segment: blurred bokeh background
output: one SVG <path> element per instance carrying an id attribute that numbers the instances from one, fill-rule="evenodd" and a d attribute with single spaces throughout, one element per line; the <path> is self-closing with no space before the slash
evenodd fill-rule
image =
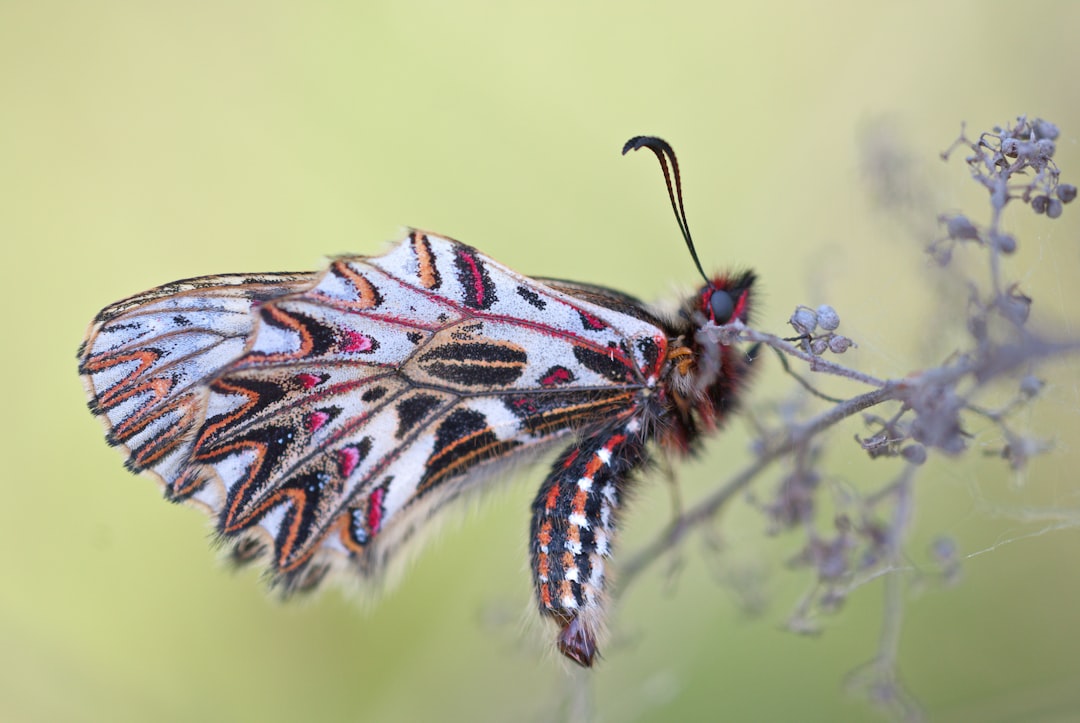
<path id="1" fill-rule="evenodd" d="M 438 537 L 399 585 L 371 607 L 332 591 L 302 604 L 278 605 L 251 571 L 232 575 L 217 562 L 202 515 L 163 503 L 153 482 L 128 475 L 86 409 L 73 355 L 95 311 L 119 298 L 174 279 L 217 272 L 314 269 L 331 253 L 377 253 L 408 224 L 455 236 L 520 271 L 609 285 L 651 300 L 695 282 L 651 156 L 619 157 L 622 141 L 638 133 L 662 134 L 679 150 L 690 220 L 705 267 L 753 266 L 765 288 L 758 325 L 781 334 L 795 304 L 831 302 L 860 347 L 846 359 L 874 375 L 901 375 L 941 358 L 962 341 L 963 295 L 940 295 L 916 235 L 939 211 L 963 209 L 983 221 L 989 206 L 961 163 L 937 160 L 965 121 L 978 130 L 1029 112 L 1060 124 L 1059 159 L 1067 180 L 1080 180 L 1080 96 L 1075 94 L 1080 6 L 1070 2 L 744 3 L 102 2 L 6 0 L 0 6 L 0 257 L 5 315 L 2 503 L 0 507 L 0 720 L 555 720 L 584 711 L 597 720 L 867 720 L 877 714 L 845 692 L 845 676 L 875 654 L 882 618 L 881 581 L 863 587 L 810 638 L 782 629 L 813 577 L 783 565 L 803 542 L 798 535 L 768 537 L 763 516 L 743 499 L 727 508 L 709 546 L 691 537 L 675 577 L 660 563 L 630 589 L 617 609 L 604 661 L 588 675 L 567 670 L 549 651 L 552 632 L 533 623 L 526 559 L 527 507 L 547 464 L 524 470 Z M 1049 393 L 1019 418 L 1019 429 L 1054 440 L 1057 450 L 1018 475 L 980 453 L 1003 443 L 992 427 L 973 427 L 972 451 L 963 461 L 932 459 L 919 477 L 910 564 L 923 570 L 932 539 L 950 535 L 963 557 L 960 584 L 945 589 L 930 575 L 907 574 L 900 669 L 905 684 L 935 721 L 1073 720 L 1080 716 L 1080 539 L 1078 362 L 1047 369 Z M 1054 222 L 1014 209 L 1009 222 L 1022 245 L 1007 270 L 1036 299 L 1034 323 L 1079 336 L 1078 207 Z M 902 148 L 925 205 L 900 214 L 876 209 L 861 155 L 867 148 Z M 749 426 L 741 420 L 679 472 L 684 499 L 697 499 L 748 460 Z M 838 428 L 824 464 L 836 485 L 879 485 L 898 470 L 888 462 L 868 464 L 850 441 L 859 424 Z M 671 518 L 668 489 L 658 479 L 645 484 L 627 517 L 621 552 L 637 550 Z M 768 359 L 749 406 L 782 400 L 794 386 Z M 777 483 L 772 474 L 759 483 L 762 497 Z"/>

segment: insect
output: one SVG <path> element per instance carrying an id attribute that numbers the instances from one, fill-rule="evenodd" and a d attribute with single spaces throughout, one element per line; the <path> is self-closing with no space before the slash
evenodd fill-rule
<path id="1" fill-rule="evenodd" d="M 529 458 L 558 444 L 564 447 L 532 504 L 529 546 L 538 611 L 556 624 L 558 650 L 581 666 L 592 666 L 603 630 L 605 583 L 622 503 L 635 476 L 656 452 L 681 457 L 694 452 L 734 408 L 751 367 L 748 353 L 720 342 L 714 326 L 748 319 L 752 306 L 753 272 L 705 276 L 687 226 L 677 160 L 669 144 L 653 136 L 628 140 L 622 153 L 648 147 L 659 159 L 678 225 L 704 283 L 671 315 L 653 310 L 631 295 L 595 285 L 523 276 L 453 239 L 415 230 L 380 256 L 339 256 L 322 272 L 215 275 L 177 281 L 115 303 L 97 314 L 77 355 L 93 413 L 105 422 L 108 442 L 125 450 L 127 469 L 157 478 L 167 499 L 203 507 L 236 562 L 264 561 L 273 584 L 288 593 L 313 589 L 336 570 L 376 579 L 397 550 L 448 502 L 505 473 L 505 463 Z"/>

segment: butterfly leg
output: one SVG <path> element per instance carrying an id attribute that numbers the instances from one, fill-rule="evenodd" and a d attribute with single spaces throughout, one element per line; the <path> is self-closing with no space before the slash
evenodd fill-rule
<path id="1" fill-rule="evenodd" d="M 560 456 L 533 503 L 530 545 L 533 575 L 540 612 L 560 626 L 558 649 L 567 657 L 585 667 L 591 666 L 603 626 L 605 564 L 610 557 L 619 509 L 630 475 L 647 460 L 640 420 L 634 417 L 608 426 L 585 438 Z"/>

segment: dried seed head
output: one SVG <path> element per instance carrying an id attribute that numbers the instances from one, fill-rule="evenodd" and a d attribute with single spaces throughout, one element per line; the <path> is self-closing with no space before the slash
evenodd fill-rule
<path id="1" fill-rule="evenodd" d="M 979 235 L 978 230 L 972 222 L 965 215 L 956 215 L 949 218 L 947 222 L 947 231 L 949 238 L 956 239 L 978 239 Z"/>
<path id="2" fill-rule="evenodd" d="M 782 481 L 773 501 L 765 508 L 773 522 L 771 533 L 790 528 L 813 519 L 815 508 L 814 493 L 820 482 L 820 477 L 812 471 L 796 471 Z"/>
<path id="3" fill-rule="evenodd" d="M 941 536 L 933 541 L 930 547 L 930 553 L 934 561 L 939 567 L 945 583 L 949 584 L 957 582 L 961 573 L 961 557 L 958 544 L 953 537 Z"/>
<path id="4" fill-rule="evenodd" d="M 817 356 L 823 355 L 828 348 L 829 344 L 827 339 L 823 338 L 816 338 L 810 341 L 810 349 L 811 353 Z"/>
<path id="5" fill-rule="evenodd" d="M 1056 188 L 1056 193 L 1059 199 L 1064 203 L 1069 203 L 1077 197 L 1077 186 L 1070 184 L 1061 184 Z"/>
<path id="6" fill-rule="evenodd" d="M 836 354 L 842 354 L 855 344 L 848 338 L 844 336 L 836 334 L 830 336 L 828 342 L 828 346 L 831 351 Z"/>
<path id="7" fill-rule="evenodd" d="M 840 322 L 838 314 L 833 307 L 826 305 L 822 305 L 817 308 L 816 312 L 818 324 L 821 328 L 827 331 L 833 331 L 839 326 Z"/>
<path id="8" fill-rule="evenodd" d="M 951 261 L 952 257 L 952 244 L 936 243 L 930 246 L 928 250 L 934 262 L 943 267 L 948 265 Z"/>
<path id="9" fill-rule="evenodd" d="M 1054 140 L 1059 136 L 1059 130 L 1056 125 L 1043 119 L 1035 119 L 1031 124 L 1031 129 L 1036 138 Z"/>
<path id="10" fill-rule="evenodd" d="M 1019 385 L 1020 392 L 1024 397 L 1029 398 L 1035 397 L 1041 390 L 1045 384 L 1041 379 L 1029 374 L 1024 376 Z"/>
<path id="11" fill-rule="evenodd" d="M 1051 139 L 1041 139 L 1035 142 L 1035 151 L 1040 158 L 1045 160 L 1046 159 L 1052 158 L 1056 150 L 1056 145 Z"/>
<path id="12" fill-rule="evenodd" d="M 810 335 L 816 330 L 818 323 L 817 315 L 813 310 L 799 305 L 789 320 L 789 324 L 801 335 Z"/>
<path id="13" fill-rule="evenodd" d="M 907 461 L 912 464 L 919 465 L 923 464 L 927 458 L 927 453 L 925 447 L 919 444 L 912 444 L 905 447 L 901 450 L 901 456 Z"/>
<path id="14" fill-rule="evenodd" d="M 1027 320 L 1030 314 L 1030 310 L 1033 299 L 1020 291 L 1016 285 L 1010 287 L 1007 293 L 999 297 L 998 305 L 1004 317 L 1018 325 L 1024 324 Z"/>
<path id="15" fill-rule="evenodd" d="M 1046 214 L 1049 218 L 1054 219 L 1058 218 L 1062 214 L 1063 208 L 1062 202 L 1055 198 L 1050 198 L 1047 203 L 1046 208 Z"/>
<path id="16" fill-rule="evenodd" d="M 1044 195 L 1039 195 L 1032 198 L 1031 203 L 1032 210 L 1037 214 L 1042 214 L 1046 212 L 1048 203 L 1050 199 Z"/>
<path id="17" fill-rule="evenodd" d="M 1015 237 L 1009 234 L 1001 233 L 995 233 L 991 236 L 991 240 L 995 248 L 1003 254 L 1011 254 L 1015 252 L 1017 246 Z"/>
<path id="18" fill-rule="evenodd" d="M 933 385 L 923 385 L 913 390 L 913 394 L 906 400 L 916 415 L 911 424 L 910 431 L 912 439 L 924 445 L 937 448 L 951 455 L 960 454 L 966 447 L 966 437 L 960 422 L 961 401 L 950 388 Z"/>
<path id="19" fill-rule="evenodd" d="M 958 552 L 958 546 L 954 538 L 946 536 L 939 536 L 931 544 L 931 552 L 934 558 L 940 562 L 951 562 L 956 559 Z"/>

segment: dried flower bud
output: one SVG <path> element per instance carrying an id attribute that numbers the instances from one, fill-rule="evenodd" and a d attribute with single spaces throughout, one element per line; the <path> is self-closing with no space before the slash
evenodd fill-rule
<path id="1" fill-rule="evenodd" d="M 1001 144 L 1001 150 L 1002 154 L 1010 158 L 1015 158 L 1018 156 L 1020 147 L 1020 141 L 1012 137 L 1008 138 L 1003 138 Z"/>
<path id="2" fill-rule="evenodd" d="M 910 426 L 911 438 L 919 443 L 939 449 L 950 455 L 960 454 L 966 447 L 966 437 L 960 422 L 961 401 L 955 393 L 946 387 L 928 385 L 919 387 L 913 390 L 913 394 L 906 400 L 916 415 Z"/>
<path id="3" fill-rule="evenodd" d="M 952 257 L 952 244 L 936 243 L 930 246 L 927 250 L 934 262 L 943 267 L 948 265 L 951 261 Z"/>
<path id="4" fill-rule="evenodd" d="M 816 356 L 822 356 L 828 348 L 828 340 L 824 338 L 816 338 L 810 341 L 810 352 Z"/>
<path id="5" fill-rule="evenodd" d="M 823 329 L 827 331 L 833 331 L 839 326 L 840 322 L 838 314 L 833 307 L 826 305 L 822 305 L 817 308 L 816 313 L 818 325 Z"/>
<path id="6" fill-rule="evenodd" d="M 946 536 L 939 536 L 931 544 L 931 552 L 934 558 L 940 562 L 950 562 L 955 561 L 958 553 L 958 546 L 954 538 Z"/>
<path id="7" fill-rule="evenodd" d="M 815 511 L 814 492 L 820 482 L 820 478 L 815 472 L 796 472 L 783 480 L 772 502 L 765 507 L 772 520 L 776 531 L 793 527 L 812 519 Z"/>
<path id="8" fill-rule="evenodd" d="M 799 306 L 795 311 L 789 320 L 789 324 L 801 335 L 808 335 L 813 333 L 817 327 L 818 321 L 816 313 L 807 307 Z"/>
<path id="9" fill-rule="evenodd" d="M 1050 219 L 1055 219 L 1061 216 L 1063 209 L 1062 201 L 1052 198 L 1048 200 L 1046 208 L 1046 214 Z"/>
<path id="10" fill-rule="evenodd" d="M 1020 158 L 1029 163 L 1034 163 L 1039 162 L 1042 158 L 1041 154 L 1036 144 L 1031 142 L 1019 142 L 1017 146 L 1017 153 Z"/>
<path id="11" fill-rule="evenodd" d="M 841 548 L 829 548 L 821 557 L 817 568 L 820 579 L 825 580 L 837 580 L 844 576 L 849 570 L 849 564 L 847 551 Z"/>
<path id="12" fill-rule="evenodd" d="M 1059 199 L 1064 203 L 1069 203 L 1077 197 L 1077 186 L 1070 184 L 1062 184 L 1057 187 L 1056 192 Z"/>
<path id="13" fill-rule="evenodd" d="M 1020 383 L 1020 392 L 1024 397 L 1031 398 L 1036 396 L 1042 389 L 1045 384 L 1041 379 L 1029 374 L 1024 376 Z"/>
<path id="14" fill-rule="evenodd" d="M 910 463 L 916 465 L 921 465 L 927 460 L 927 453 L 925 447 L 919 444 L 912 444 L 905 447 L 901 450 L 901 456 Z"/>
<path id="15" fill-rule="evenodd" d="M 1035 150 L 1039 157 L 1043 159 L 1047 159 L 1052 158 L 1056 150 L 1056 145 L 1052 140 L 1046 139 L 1039 139 L 1035 145 Z"/>
<path id="16" fill-rule="evenodd" d="M 979 235 L 978 230 L 972 222 L 965 215 L 956 215 L 948 218 L 947 223 L 947 233 L 950 239 L 978 239 Z"/>
<path id="17" fill-rule="evenodd" d="M 1003 315 L 1015 324 L 1020 325 L 1025 324 L 1030 314 L 1030 309 L 1033 299 L 1020 291 L 1016 285 L 1010 287 L 1007 293 L 999 297 L 998 305 Z"/>
<path id="18" fill-rule="evenodd" d="M 1032 210 L 1037 214 L 1041 214 L 1045 212 L 1050 199 L 1044 195 L 1039 195 L 1032 198 L 1031 203 Z"/>
<path id="19" fill-rule="evenodd" d="M 1055 140 L 1059 135 L 1059 130 L 1056 125 L 1048 121 L 1041 119 L 1035 119 L 1031 124 L 1034 135 L 1039 139 L 1044 139 Z"/>
<path id="20" fill-rule="evenodd" d="M 931 543 L 930 554 L 939 567 L 946 583 L 955 583 L 959 578 L 961 571 L 961 560 L 959 546 L 953 537 L 939 536 Z"/>
<path id="21" fill-rule="evenodd" d="M 831 351 L 836 354 L 842 354 L 855 344 L 848 338 L 844 336 L 836 334 L 830 336 L 828 342 L 828 346 Z"/>
<path id="22" fill-rule="evenodd" d="M 1003 254 L 1011 254 L 1015 252 L 1017 246 L 1015 237 L 1009 234 L 1000 233 L 996 233 L 991 236 L 991 240 L 995 248 Z"/>

